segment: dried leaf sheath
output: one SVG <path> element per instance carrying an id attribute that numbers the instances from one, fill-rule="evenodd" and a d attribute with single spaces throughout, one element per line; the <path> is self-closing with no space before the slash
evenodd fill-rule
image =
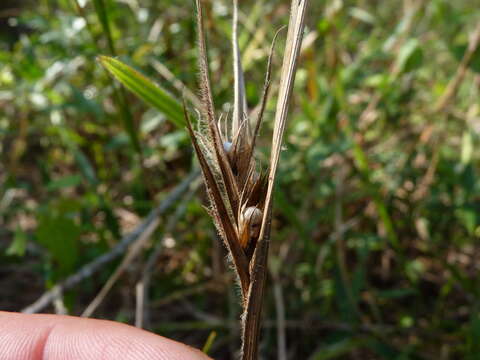
<path id="1" fill-rule="evenodd" d="M 209 75 L 208 59 L 207 54 L 203 21 L 203 9 L 201 5 L 201 0 L 196 0 L 197 10 L 197 19 L 199 42 L 199 59 L 200 81 L 200 87 L 201 97 L 203 105 L 202 110 L 202 115 L 206 118 L 209 134 L 216 157 L 217 163 L 221 171 L 222 180 L 224 182 L 227 194 L 230 200 L 230 206 L 235 214 L 238 210 L 238 199 L 239 195 L 238 188 L 235 183 L 232 171 L 228 163 L 227 155 L 225 153 L 220 133 L 215 118 L 214 104 L 213 100 Z"/>
<path id="2" fill-rule="evenodd" d="M 242 292 L 248 289 L 249 284 L 248 265 L 247 259 L 237 240 L 237 233 L 234 226 L 226 215 L 227 211 L 220 190 L 213 174 L 204 156 L 196 139 L 196 135 L 193 130 L 187 113 L 185 110 L 185 116 L 187 123 L 187 127 L 201 167 L 208 193 L 212 206 L 211 213 L 222 237 L 224 240 L 231 254 L 241 284 Z"/>

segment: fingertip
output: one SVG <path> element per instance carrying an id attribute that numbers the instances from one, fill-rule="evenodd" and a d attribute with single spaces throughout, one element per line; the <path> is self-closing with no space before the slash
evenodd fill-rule
<path id="1" fill-rule="evenodd" d="M 66 316 L 48 315 L 30 315 L 0 312 L 0 359 L 17 360 L 41 360 L 45 359 L 62 360 L 91 360 L 95 359 L 110 360 L 145 360 L 149 359 L 170 360 L 208 360 L 207 356 L 198 350 L 166 338 L 126 325 L 110 321 L 78 318 Z"/>

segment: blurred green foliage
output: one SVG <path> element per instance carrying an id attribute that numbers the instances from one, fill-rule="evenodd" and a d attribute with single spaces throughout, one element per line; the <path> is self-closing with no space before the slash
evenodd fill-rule
<path id="1" fill-rule="evenodd" d="M 275 197 L 275 210 L 262 352 L 267 359 L 278 359 L 278 318 L 284 316 L 288 358 L 297 359 L 478 359 L 480 336 L 480 301 L 478 263 L 480 228 L 480 182 L 478 178 L 480 154 L 475 151 L 480 131 L 480 50 L 476 49 L 466 58 L 480 14 L 477 2 L 468 0 L 446 1 L 311 0 L 305 43 L 297 79 Z M 194 157 L 178 111 L 183 92 L 172 80 L 180 81 L 189 89 L 196 90 L 196 46 L 193 2 L 141 0 L 42 0 L 1 3 L 0 8 L 0 261 L 0 310 L 19 310 L 39 297 L 45 289 L 109 250 L 191 171 Z M 150 329 L 201 348 L 214 329 L 217 334 L 209 350 L 216 359 L 232 359 L 238 346 L 238 311 L 232 281 L 223 281 L 229 272 L 211 222 L 203 209 L 204 195 L 189 199 L 186 213 L 177 221 L 172 234 L 164 235 L 167 216 L 147 246 L 109 295 L 95 316 L 130 322 L 135 318 L 134 288 L 143 264 L 157 242 L 166 243 L 154 270 L 150 293 Z M 274 32 L 288 20 L 288 0 L 241 2 L 241 42 L 250 108 L 259 102 L 268 50 Z M 230 2 L 224 1 L 207 2 L 207 22 L 216 109 L 228 113 L 232 97 Z M 166 108 L 151 98 L 150 107 L 116 83 L 96 60 L 99 55 L 112 55 L 161 85 L 160 93 L 173 100 Z M 80 314 L 117 266 L 115 262 L 64 296 L 71 314 Z M 271 99 L 259 142 L 266 167 L 275 101 Z M 282 44 L 278 44 L 273 66 L 279 73 Z M 169 70 L 171 77 L 158 74 L 159 64 Z M 442 101 L 456 78 L 458 82 L 443 105 Z M 285 313 L 279 313 L 278 297 L 285 303 Z"/>

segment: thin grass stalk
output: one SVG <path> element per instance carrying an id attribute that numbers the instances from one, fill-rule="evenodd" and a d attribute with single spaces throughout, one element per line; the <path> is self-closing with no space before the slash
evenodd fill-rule
<path id="1" fill-rule="evenodd" d="M 232 134 L 234 135 L 238 133 L 241 128 L 246 130 L 250 135 L 250 125 L 248 121 L 246 122 L 245 126 L 241 126 L 247 111 L 244 75 L 241 60 L 241 56 L 238 41 L 238 0 L 233 0 L 232 42 L 233 56 L 234 80 L 234 104 L 232 126 Z"/>
<path id="2" fill-rule="evenodd" d="M 261 323 L 261 313 L 263 302 L 267 272 L 267 266 L 272 216 L 272 197 L 285 128 L 293 85 L 304 32 L 305 18 L 308 0 L 292 0 L 286 47 L 284 55 L 275 119 L 270 160 L 270 168 L 264 214 L 259 239 L 252 261 L 250 286 L 247 303 L 243 314 L 242 355 L 242 360 L 256 360 L 258 356 L 258 351 Z"/>

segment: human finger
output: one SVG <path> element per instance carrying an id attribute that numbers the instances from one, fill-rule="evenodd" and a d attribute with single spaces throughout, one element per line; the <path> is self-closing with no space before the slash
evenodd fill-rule
<path id="1" fill-rule="evenodd" d="M 75 360 L 150 360 L 154 359 L 163 360 L 205 360 L 210 359 L 201 352 L 188 346 L 134 327 L 110 321 L 78 318 L 69 316 L 47 315 L 30 315 L 15 313 L 0 312 L 0 360 Z"/>

